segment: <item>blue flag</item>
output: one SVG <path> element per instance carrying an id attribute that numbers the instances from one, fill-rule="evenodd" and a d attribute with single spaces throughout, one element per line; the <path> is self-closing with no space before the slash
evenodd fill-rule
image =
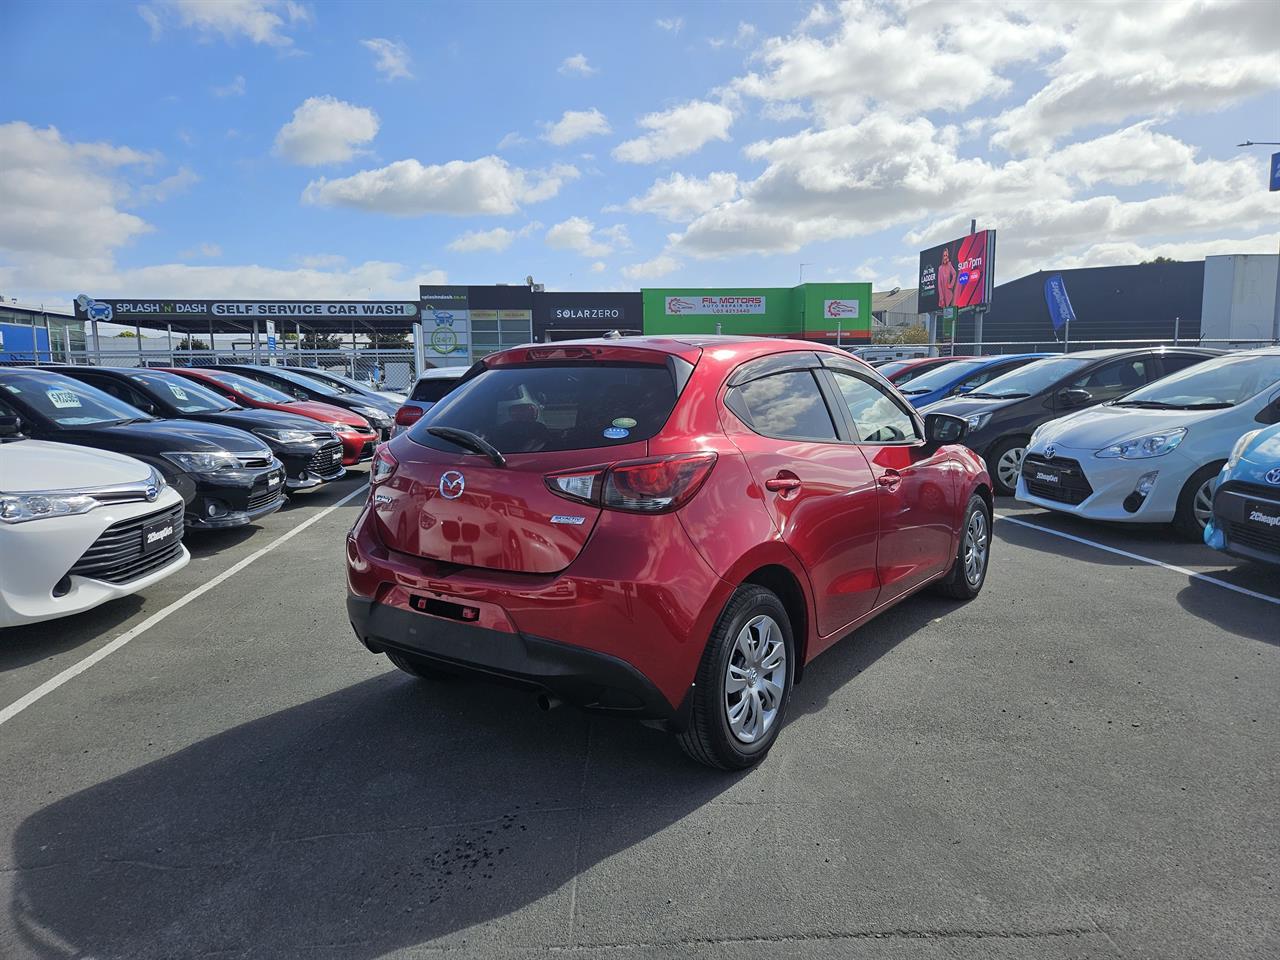
<path id="1" fill-rule="evenodd" d="M 1060 274 L 1053 274 L 1046 279 L 1044 288 L 1046 302 L 1055 333 L 1061 329 L 1064 325 L 1076 319 L 1066 289 L 1064 280 Z"/>

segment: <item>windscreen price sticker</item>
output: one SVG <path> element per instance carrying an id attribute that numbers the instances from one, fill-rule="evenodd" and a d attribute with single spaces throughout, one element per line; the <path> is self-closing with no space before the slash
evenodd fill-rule
<path id="1" fill-rule="evenodd" d="M 47 390 L 46 394 L 54 407 L 59 409 L 80 408 L 82 405 L 79 399 L 73 392 L 62 390 Z"/>
<path id="2" fill-rule="evenodd" d="M 188 400 L 189 398 L 186 392 L 180 386 L 173 384 L 167 384 L 168 388 L 175 397 L 180 400 Z"/>

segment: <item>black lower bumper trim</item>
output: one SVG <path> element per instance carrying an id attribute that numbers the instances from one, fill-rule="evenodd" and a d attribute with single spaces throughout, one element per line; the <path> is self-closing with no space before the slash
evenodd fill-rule
<path id="1" fill-rule="evenodd" d="M 673 708 L 664 695 L 645 676 L 629 664 L 613 656 L 525 634 L 507 633 L 376 603 L 363 597 L 347 596 L 349 619 L 360 640 L 374 652 L 399 651 L 422 657 L 452 671 L 482 675 L 486 678 L 548 693 L 579 708 L 661 722 L 669 729 L 682 730 L 687 721 L 685 708 Z"/>

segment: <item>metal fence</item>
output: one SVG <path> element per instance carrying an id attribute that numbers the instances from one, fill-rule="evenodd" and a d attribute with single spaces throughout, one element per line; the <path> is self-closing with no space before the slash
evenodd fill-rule
<path id="1" fill-rule="evenodd" d="M 1156 339 L 1123 339 L 1061 342 L 1056 340 L 1030 341 L 935 342 L 916 344 L 875 344 L 846 348 L 857 354 L 870 354 L 895 353 L 904 356 L 983 356 L 1024 353 L 1074 353 L 1086 350 L 1103 349 L 1119 349 L 1161 346 L 1197 346 L 1228 350 L 1254 349 L 1271 346 L 1280 346 L 1280 339 L 1241 340 L 1182 337 L 1162 340 Z"/>

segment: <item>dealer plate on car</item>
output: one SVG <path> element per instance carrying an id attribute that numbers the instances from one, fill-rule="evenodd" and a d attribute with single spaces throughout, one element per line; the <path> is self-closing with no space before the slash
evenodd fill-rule
<path id="1" fill-rule="evenodd" d="M 276 487 L 280 482 L 280 475 L 274 473 L 269 476 L 267 481 L 268 487 Z"/>
<path id="2" fill-rule="evenodd" d="M 1033 480 L 1058 485 L 1062 484 L 1063 472 L 1058 468 L 1050 466 L 1034 465 L 1030 468 Z"/>
<path id="3" fill-rule="evenodd" d="M 143 555 L 150 554 L 162 549 L 173 542 L 176 534 L 176 529 L 174 521 L 170 519 L 151 523 L 143 527 Z"/>
<path id="4" fill-rule="evenodd" d="M 1244 520 L 1249 526 L 1280 533 L 1280 504 L 1252 500 L 1245 503 Z"/>

